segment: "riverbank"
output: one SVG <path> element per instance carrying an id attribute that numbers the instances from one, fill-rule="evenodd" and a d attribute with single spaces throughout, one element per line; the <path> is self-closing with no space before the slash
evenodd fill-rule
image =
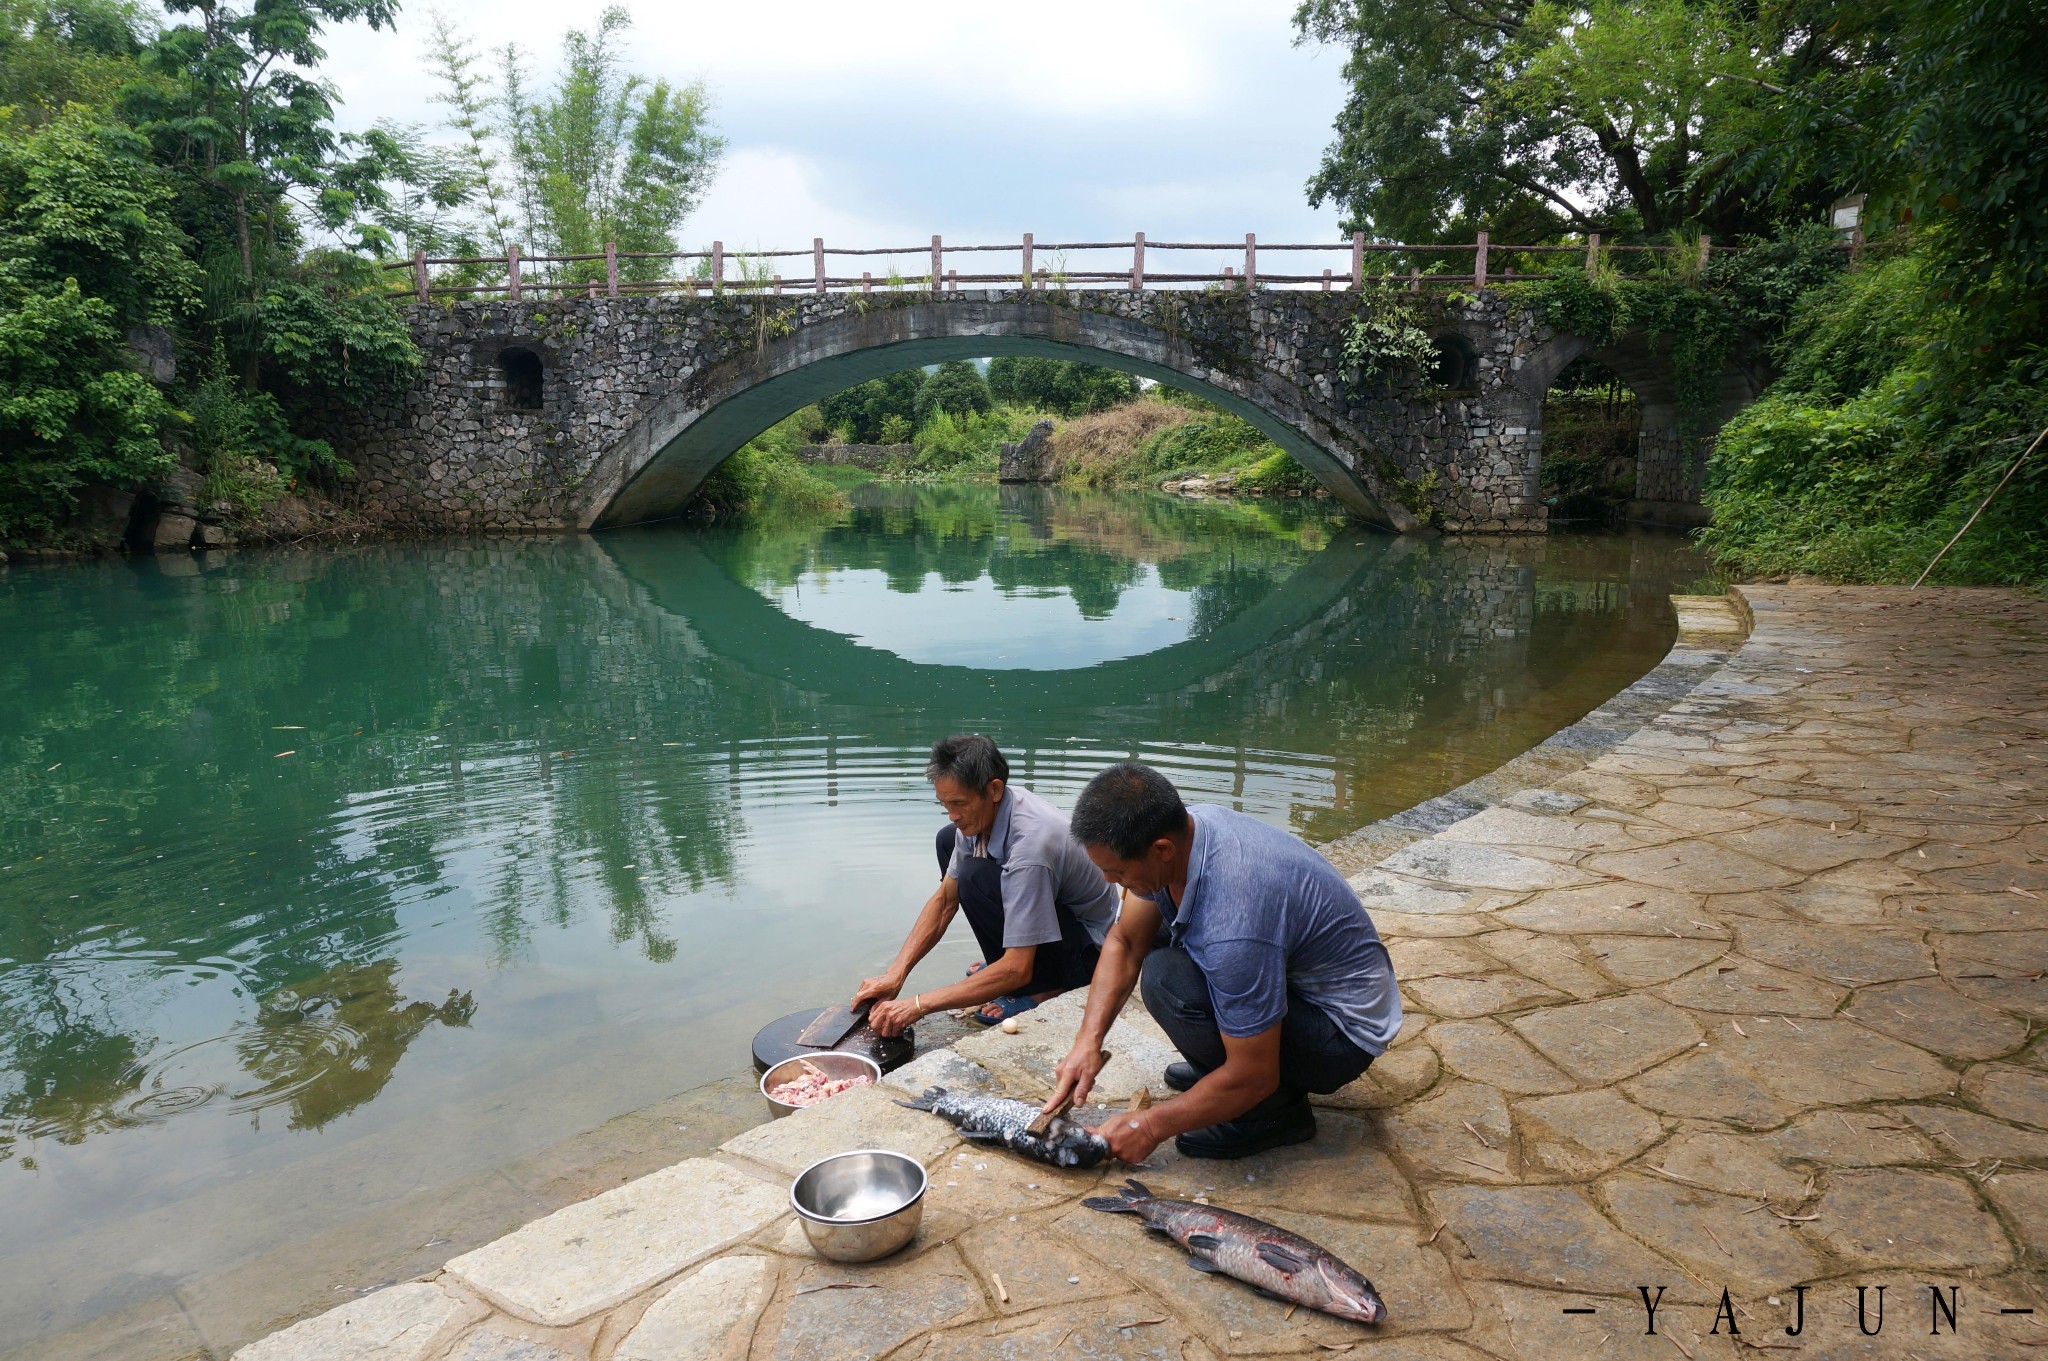
<path id="1" fill-rule="evenodd" d="M 1693 1358 L 1732 1356 L 1740 1345 L 1713 1331 L 1722 1289 L 1750 1337 L 1785 1327 L 1806 1284 L 1805 1338 L 1830 1354 L 1853 1343 L 1855 1285 L 1890 1285 L 1895 1330 L 1923 1357 L 2000 1355 L 2047 1338 L 2039 1311 L 2040 1226 L 2048 1198 L 2048 1062 L 2036 1037 L 2048 927 L 2048 809 L 2035 748 L 2048 721 L 2048 605 L 2015 592 L 1751 587 L 1736 593 L 1755 630 L 1730 656 L 1703 661 L 1657 712 L 1574 772 L 1555 773 L 1433 830 L 1388 819 L 1383 834 L 1408 842 L 1354 876 L 1394 951 L 1409 1009 L 1401 1039 L 1364 1080 L 1325 1102 L 1317 1143 L 1230 1166 L 1160 1156 L 1147 1175 L 1161 1192 L 1196 1192 L 1309 1232 L 1374 1276 L 1392 1316 L 1378 1331 L 1288 1311 L 1231 1283 L 1192 1278 L 1173 1247 L 1075 1203 L 1111 1174 L 1062 1174 L 962 1149 L 947 1127 L 888 1101 L 927 1080 L 1039 1090 L 1067 1038 L 1073 1001 L 1040 1008 L 1017 1036 L 979 1035 L 893 1075 L 897 1092 L 851 1095 L 549 1216 L 418 1281 L 369 1294 L 241 1352 L 248 1361 L 350 1354 L 375 1337 L 392 1357 L 832 1356 L 1037 1354 L 1085 1340 L 1101 1355 L 1321 1354 L 1331 1344 L 1428 1357 L 1665 1354 L 1644 1332 L 1637 1284 L 1665 1287 L 1658 1330 Z M 925 1232 L 913 1251 L 871 1268 L 828 1268 L 805 1254 L 784 1209 L 786 1174 L 849 1141 L 904 1148 L 935 1169 Z M 1120 1021 L 1104 1099 L 1154 1080 L 1164 1043 L 1135 1011 Z M 1668 667 L 1736 642 L 1735 617 L 1697 605 Z M 1961 1335 L 1926 1335 L 1927 1285 L 1961 1290 Z"/>

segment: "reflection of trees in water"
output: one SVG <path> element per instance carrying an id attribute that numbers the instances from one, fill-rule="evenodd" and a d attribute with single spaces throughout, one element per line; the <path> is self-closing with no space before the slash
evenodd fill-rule
<path id="1" fill-rule="evenodd" d="M 288 1105 L 290 1129 L 318 1128 L 374 1098 L 387 1085 L 406 1049 L 432 1023 L 466 1027 L 475 1009 L 470 993 L 453 991 L 438 1005 L 403 998 L 396 983 L 397 961 L 337 967 L 261 999 L 254 1017 L 229 1035 L 177 1046 L 121 1032 L 117 1009 L 80 1003 L 47 967 L 31 966 L 8 978 L 41 978 L 41 996 L 26 999 L 9 987 L 0 1046 L 7 1086 L 0 1096 L 0 1159 L 12 1154 L 20 1142 L 44 1139 L 75 1145 L 93 1134 L 156 1123 L 207 1104 L 254 1115 L 277 1105 Z"/>
<path id="2" fill-rule="evenodd" d="M 281 1099 L 290 1105 L 290 1129 L 316 1129 L 369 1101 L 385 1087 L 412 1041 L 432 1023 L 466 1028 L 476 1008 L 470 993 L 451 989 L 442 1004 L 403 1000 L 395 981 L 397 962 L 387 959 L 372 964 L 335 969 L 263 999 L 253 1022 L 239 1032 L 234 1045 L 248 1074 L 260 1082 L 265 1106 Z"/>
<path id="3" fill-rule="evenodd" d="M 1257 597 L 1321 545 L 1335 516 L 1315 504 L 1198 505 L 1149 494 L 1116 496 L 1043 487 L 1003 486 L 993 496 L 987 487 L 872 483 L 854 489 L 851 508 L 836 519 L 754 521 L 733 526 L 712 539 L 712 550 L 735 576 L 761 589 L 790 588 L 807 575 L 849 570 L 880 571 L 893 591 L 914 595 L 934 573 L 951 585 L 987 578 L 1004 593 L 1066 593 L 1085 619 L 1102 619 L 1113 613 L 1124 592 L 1143 581 L 1149 564 L 1170 588 L 1216 597 L 1197 617 L 1220 621 L 1244 599 Z"/>

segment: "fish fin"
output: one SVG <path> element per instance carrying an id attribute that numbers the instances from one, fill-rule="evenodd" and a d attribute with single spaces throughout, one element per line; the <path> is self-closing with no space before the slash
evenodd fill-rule
<path id="1" fill-rule="evenodd" d="M 1112 1213 L 1139 1213 L 1137 1207 L 1130 1201 L 1119 1196 L 1091 1197 L 1083 1199 L 1081 1203 L 1085 1208 Z"/>
<path id="2" fill-rule="evenodd" d="M 1222 1240 L 1216 1235 L 1204 1233 L 1195 1233 L 1188 1236 L 1184 1241 L 1185 1246 L 1192 1252 L 1212 1253 L 1222 1246 Z"/>
<path id="3" fill-rule="evenodd" d="M 932 1111 L 937 1100 L 946 1094 L 945 1088 L 938 1086 L 927 1088 L 922 1095 L 907 1101 L 898 1101 L 894 1104 L 907 1108 L 927 1112 Z"/>
<path id="4" fill-rule="evenodd" d="M 1294 1250 L 1283 1245 L 1269 1241 L 1260 1241 L 1254 1250 L 1259 1260 L 1278 1271 L 1291 1275 L 1304 1271 L 1313 1265 L 1312 1261 Z"/>
<path id="5" fill-rule="evenodd" d="M 1192 1269 L 1205 1274 L 1221 1274 L 1221 1269 L 1205 1258 L 1191 1256 L 1186 1259 L 1187 1265 Z"/>
<path id="6" fill-rule="evenodd" d="M 1132 1195 L 1148 1199 L 1156 1198 L 1149 1188 L 1134 1178 L 1126 1180 L 1122 1193 L 1128 1196 Z"/>

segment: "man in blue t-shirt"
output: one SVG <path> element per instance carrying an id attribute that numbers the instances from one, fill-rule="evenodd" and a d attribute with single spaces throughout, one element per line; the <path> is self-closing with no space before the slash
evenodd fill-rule
<path id="1" fill-rule="evenodd" d="M 1099 1130 L 1123 1162 L 1140 1163 L 1169 1135 L 1187 1157 L 1236 1158 L 1312 1138 L 1316 1127 L 1307 1095 L 1334 1091 L 1359 1076 L 1393 1039 L 1401 1023 L 1401 1005 L 1389 955 L 1355 893 L 1330 863 L 1298 838 L 1251 817 L 1214 805 L 1185 806 L 1172 784 L 1149 766 L 1129 761 L 1102 771 L 1076 802 L 1069 829 L 1107 881 L 1126 890 L 1120 917 L 1104 941 L 1076 1045 L 1058 1067 L 1050 1108 L 1069 1094 L 1084 1101 L 1101 1067 L 1103 1040 L 1141 976 L 1144 1003 L 1186 1060 L 1166 1068 L 1164 1083 L 1183 1094 L 1145 1110 L 1117 1116 Z"/>

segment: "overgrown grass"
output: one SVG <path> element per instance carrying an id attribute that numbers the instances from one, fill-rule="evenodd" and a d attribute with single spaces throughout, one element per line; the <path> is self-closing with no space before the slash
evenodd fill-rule
<path id="1" fill-rule="evenodd" d="M 1159 438 L 1198 418 L 1189 408 L 1156 400 L 1142 399 L 1072 419 L 1057 427 L 1051 439 L 1053 467 L 1057 476 L 1091 486 L 1129 485 L 1153 479 L 1155 473 L 1148 455 Z"/>
<path id="2" fill-rule="evenodd" d="M 816 428 L 815 408 L 806 408 L 756 436 L 712 472 L 699 489 L 693 504 L 714 514 L 757 513 L 765 509 L 778 513 L 814 514 L 843 508 L 847 504 L 838 486 L 800 462 L 796 450 Z"/>

